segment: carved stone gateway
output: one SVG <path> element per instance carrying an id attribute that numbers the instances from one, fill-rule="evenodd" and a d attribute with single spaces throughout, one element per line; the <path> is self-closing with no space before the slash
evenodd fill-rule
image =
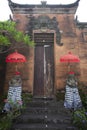
<path id="1" fill-rule="evenodd" d="M 8 0 L 9 4 L 10 7 L 13 14 L 13 19 L 17 24 L 17 29 L 29 35 L 34 42 L 36 43 L 35 47 L 32 47 L 20 49 L 20 52 L 24 54 L 25 55 L 27 59 L 27 63 L 22 67 L 24 68 L 19 67 L 20 70 L 22 75 L 23 85 L 23 89 L 24 91 L 28 91 L 37 95 L 43 95 L 46 91 L 45 96 L 56 93 L 58 89 L 59 90 L 64 89 L 67 75 L 68 73 L 67 68 L 67 64 L 61 64 L 59 60 L 61 56 L 65 54 L 70 51 L 74 54 L 79 56 L 79 57 L 81 61 L 78 65 L 73 64 L 71 67 L 71 71 L 74 71 L 75 73 L 78 77 L 80 82 L 82 82 L 87 85 L 87 23 L 81 23 L 74 19 L 75 14 L 80 0 L 75 0 L 75 2 L 70 4 L 49 4 L 45 2 L 47 1 L 42 1 L 41 4 L 20 4 L 12 2 L 14 0 Z M 14 70 L 12 65 L 7 65 L 6 72 L 6 74 L 5 87 L 3 87 L 6 91 L 8 88 L 7 83 Z M 35 84 L 36 82 L 37 86 L 35 88 Z M 52 87 L 50 89 L 50 86 L 54 86 Z M 45 75 L 44 77 L 44 73 L 45 71 Z M 18 46 L 19 48 L 19 43 Z"/>

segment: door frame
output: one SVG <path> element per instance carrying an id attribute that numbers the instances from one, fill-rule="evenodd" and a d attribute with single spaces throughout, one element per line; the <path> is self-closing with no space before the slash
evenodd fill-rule
<path id="1" fill-rule="evenodd" d="M 55 62 L 54 55 L 54 45 L 56 41 L 55 36 L 56 38 L 56 34 L 55 30 L 44 29 L 41 29 L 37 30 L 33 30 L 33 42 L 34 40 L 34 34 L 37 33 L 50 33 L 48 34 L 53 33 L 54 34 L 54 38 L 53 49 L 53 63 L 55 67 L 55 63 L 54 60 Z M 54 85 L 55 87 L 55 68 L 52 69 L 54 69 L 53 72 L 54 76 L 53 81 L 53 95 L 51 96 L 54 96 L 55 89 Z M 35 71 L 33 69 L 33 96 L 37 97 L 34 95 L 34 73 Z M 34 64 L 35 62 L 35 47 L 34 49 Z M 35 70 L 35 65 L 34 68 Z"/>

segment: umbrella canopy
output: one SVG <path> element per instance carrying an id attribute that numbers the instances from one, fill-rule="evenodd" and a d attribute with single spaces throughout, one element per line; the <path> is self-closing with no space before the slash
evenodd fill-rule
<path id="1" fill-rule="evenodd" d="M 12 62 L 16 63 L 21 62 L 26 62 L 26 60 L 25 56 L 21 54 L 16 51 L 13 53 L 9 54 L 6 58 L 6 62 L 14 63 Z"/>
<path id="2" fill-rule="evenodd" d="M 65 55 L 60 58 L 60 62 L 69 62 L 67 63 L 76 62 L 80 62 L 80 61 L 79 57 L 75 55 L 70 52 L 67 52 L 69 53 Z"/>

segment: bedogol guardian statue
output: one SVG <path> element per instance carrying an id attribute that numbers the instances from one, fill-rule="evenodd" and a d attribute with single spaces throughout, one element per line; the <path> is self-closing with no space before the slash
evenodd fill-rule
<path id="1" fill-rule="evenodd" d="M 15 72 L 15 74 L 9 82 L 9 88 L 7 97 L 5 105 L 3 109 L 3 112 L 8 112 L 12 110 L 13 108 L 14 110 L 14 107 L 20 108 L 22 105 L 22 99 L 21 95 L 22 91 L 22 82 L 20 74 L 20 72 Z"/>
<path id="2" fill-rule="evenodd" d="M 74 110 L 78 109 L 82 107 L 82 104 L 78 89 L 77 85 L 78 86 L 77 80 L 75 76 L 74 72 L 69 72 L 69 74 L 66 82 L 66 86 L 65 99 L 64 104 L 65 108 L 72 109 L 70 110 L 74 109 Z"/>

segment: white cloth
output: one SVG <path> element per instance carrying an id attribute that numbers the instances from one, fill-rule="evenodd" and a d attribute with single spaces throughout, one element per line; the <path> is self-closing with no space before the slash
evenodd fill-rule
<path id="1" fill-rule="evenodd" d="M 66 86 L 65 99 L 64 104 L 65 108 L 71 108 L 76 109 L 82 107 L 82 104 L 81 99 L 79 94 L 78 89 L 77 87 L 71 87 L 67 85 Z"/>
<path id="2" fill-rule="evenodd" d="M 22 87 L 21 86 L 19 87 L 9 87 L 8 95 L 7 99 L 9 103 L 9 101 L 15 102 L 23 100 L 22 99 L 21 95 L 22 91 Z"/>

